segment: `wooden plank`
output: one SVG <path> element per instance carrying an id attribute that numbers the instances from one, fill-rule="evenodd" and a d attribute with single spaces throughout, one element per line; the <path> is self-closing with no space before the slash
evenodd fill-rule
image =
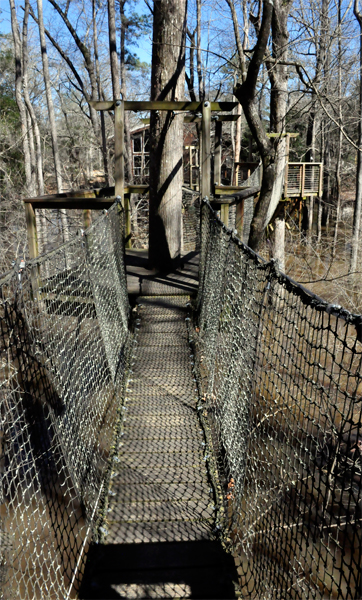
<path id="1" fill-rule="evenodd" d="M 124 110 L 140 111 L 159 110 L 190 111 L 194 111 L 201 110 L 201 102 L 174 101 L 124 101 Z M 232 111 L 234 107 L 239 103 L 236 102 L 211 102 L 211 111 Z M 114 109 L 115 105 L 115 101 L 90 101 L 90 105 L 96 110 L 104 110 L 108 111 Z"/>
<path id="2" fill-rule="evenodd" d="M 216 196 L 221 195 L 233 195 L 237 192 L 250 188 L 250 186 L 215 186 L 214 192 Z"/>
<path id="3" fill-rule="evenodd" d="M 295 133 L 285 132 L 283 133 L 267 133 L 267 137 L 271 138 L 284 137 L 288 136 L 292 138 L 295 138 L 299 136 L 299 133 Z"/>
<path id="4" fill-rule="evenodd" d="M 211 107 L 210 102 L 202 102 L 202 145 L 201 168 L 201 198 L 210 197 L 211 191 Z"/>
<path id="5" fill-rule="evenodd" d="M 33 205 L 33 209 L 89 209 L 96 210 L 109 209 L 115 201 L 115 197 L 111 198 L 86 198 L 82 197 L 78 198 L 77 197 L 71 198 L 45 198 L 39 199 L 33 199 L 33 203 L 26 202 L 25 206 Z"/>
<path id="6" fill-rule="evenodd" d="M 33 209 L 42 208 L 48 208 L 59 209 L 63 208 L 70 209 L 87 209 L 98 210 L 107 209 L 111 207 L 115 200 L 115 187 L 108 187 L 90 190 L 81 190 L 52 195 L 46 195 L 33 198 L 24 199 L 25 205 L 32 205 Z M 132 185 L 124 186 L 124 195 L 134 193 L 142 194 L 147 193 L 149 189 L 149 185 Z"/>

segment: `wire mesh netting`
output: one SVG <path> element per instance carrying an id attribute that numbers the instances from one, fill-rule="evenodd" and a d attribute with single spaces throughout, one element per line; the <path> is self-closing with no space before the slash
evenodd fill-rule
<path id="1" fill-rule="evenodd" d="M 14 270 L 1 281 L 0 296 L 1 357 L 0 372 L 1 412 L 0 443 L 0 464 L 2 484 L 0 488 L 1 517 L 0 522 L 0 587 L 3 598 L 73 598 L 78 593 L 90 540 L 101 540 L 103 518 L 106 508 L 109 480 L 120 424 L 120 411 L 131 345 L 131 336 L 128 329 L 129 311 L 123 251 L 123 210 L 114 204 L 92 227 L 59 248 Z"/>
<path id="2" fill-rule="evenodd" d="M 274 262 L 265 263 L 226 229 L 208 204 L 204 203 L 202 209 L 202 238 L 199 291 L 196 306 L 196 332 L 194 336 L 198 359 L 197 371 L 202 395 L 201 417 L 204 421 L 213 463 L 214 482 L 219 492 L 219 527 L 237 559 L 243 597 L 262 598 L 361 598 L 361 571 L 362 385 L 361 370 L 362 348 L 362 318 L 321 300 L 279 272 Z"/>
<path id="3" fill-rule="evenodd" d="M 182 190 L 182 248 L 183 252 L 199 251 L 200 243 L 200 193 L 184 187 Z M 131 208 L 132 244 L 132 248 L 143 249 L 148 249 L 149 221 L 149 197 L 148 192 L 144 194 L 132 194 L 130 204 Z"/>

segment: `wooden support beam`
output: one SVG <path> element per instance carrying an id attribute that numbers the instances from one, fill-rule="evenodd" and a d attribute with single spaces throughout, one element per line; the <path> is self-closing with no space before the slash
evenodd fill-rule
<path id="1" fill-rule="evenodd" d="M 115 104 L 115 176 L 115 196 L 120 196 L 125 210 L 126 212 L 123 195 L 124 193 L 124 102 L 117 100 Z"/>
<path id="2" fill-rule="evenodd" d="M 219 122 L 226 122 L 237 121 L 240 115 L 235 115 L 231 114 L 229 115 L 222 114 L 218 115 L 212 116 L 212 121 Z M 201 117 L 196 114 L 192 115 L 185 115 L 184 119 L 184 123 L 189 123 L 193 122 L 198 123 L 202 121 L 202 117 Z M 150 118 L 142 118 L 141 120 L 144 125 L 148 125 L 150 122 Z"/>
<path id="3" fill-rule="evenodd" d="M 299 136 L 299 133 L 296 133 L 284 132 L 282 133 L 267 133 L 267 137 L 272 138 L 284 137 L 289 136 L 289 138 L 295 138 Z"/>
<path id="4" fill-rule="evenodd" d="M 214 186 L 221 185 L 221 174 L 222 152 L 222 122 L 217 120 L 215 127 L 215 140 L 214 163 Z"/>
<path id="5" fill-rule="evenodd" d="M 220 218 L 227 228 L 228 227 L 229 221 L 229 204 L 227 203 L 222 203 L 220 209 Z"/>
<path id="6" fill-rule="evenodd" d="M 221 196 L 226 195 L 230 195 L 232 196 L 241 191 L 248 189 L 250 189 L 250 186 L 215 186 L 215 188 L 214 192 L 216 196 L 221 195 Z"/>
<path id="7" fill-rule="evenodd" d="M 27 229 L 27 235 L 29 251 L 29 255 L 31 259 L 38 257 L 38 246 L 37 233 L 35 213 L 32 203 L 26 203 L 25 206 L 26 221 Z"/>
<path id="8" fill-rule="evenodd" d="M 115 196 L 107 198 L 86 198 L 82 197 L 62 198 L 46 197 L 33 199 L 31 204 L 29 201 L 25 202 L 25 206 L 32 204 L 34 210 L 35 209 L 77 209 L 86 210 L 84 209 L 98 210 L 109 209 L 115 201 Z"/>
<path id="9" fill-rule="evenodd" d="M 201 111 L 202 105 L 200 102 L 167 101 L 124 101 L 124 110 L 139 111 L 159 110 L 186 111 Z M 211 111 L 220 111 L 231 112 L 238 103 L 236 102 L 211 102 Z M 90 101 L 90 104 L 95 110 L 104 111 L 114 110 L 115 106 L 115 101 Z"/>
<path id="10" fill-rule="evenodd" d="M 127 212 L 125 207 L 125 233 L 124 231 L 125 239 L 125 247 L 127 248 L 131 248 L 132 246 L 131 241 L 131 222 L 130 201 L 130 194 L 125 193 L 124 196 L 124 206 L 127 207 Z"/>
<path id="11" fill-rule="evenodd" d="M 211 107 L 210 102 L 206 101 L 202 103 L 202 145 L 201 168 L 201 198 L 210 197 L 211 193 Z"/>
<path id="12" fill-rule="evenodd" d="M 34 210 L 39 208 L 68 209 L 84 209 L 101 210 L 110 208 L 115 200 L 115 187 L 97 188 L 93 190 L 81 190 L 52 195 L 48 195 L 32 198 L 28 198 L 24 200 L 25 205 L 29 204 L 32 205 Z M 124 188 L 124 195 L 128 195 L 132 193 L 136 193 L 143 194 L 148 192 L 149 185 L 129 185 Z"/>
<path id="13" fill-rule="evenodd" d="M 237 203 L 236 205 L 236 209 L 235 228 L 236 228 L 238 237 L 243 241 L 243 237 L 244 215 L 244 198 L 243 200 Z"/>

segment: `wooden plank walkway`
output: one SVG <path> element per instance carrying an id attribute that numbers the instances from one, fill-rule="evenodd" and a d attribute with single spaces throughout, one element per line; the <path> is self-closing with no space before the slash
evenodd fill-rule
<path id="1" fill-rule="evenodd" d="M 140 296 L 137 300 L 139 310 L 138 331 L 132 378 L 128 385 L 124 426 L 116 470 L 113 475 L 108 520 L 109 533 L 105 544 L 92 547 L 88 559 L 81 598 L 235 598 L 236 571 L 232 557 L 224 552 L 220 543 L 213 538 L 214 522 L 213 493 L 209 480 L 204 455 L 205 444 L 196 409 L 197 393 L 193 377 L 186 325 L 188 295 L 182 295 L 182 285 L 192 285 L 196 288 L 197 281 L 184 282 L 194 267 L 189 265 L 184 268 L 179 280 L 177 274 L 147 279 L 148 292 L 152 294 L 157 290 L 169 294 L 172 287 L 174 295 L 160 295 Z"/>

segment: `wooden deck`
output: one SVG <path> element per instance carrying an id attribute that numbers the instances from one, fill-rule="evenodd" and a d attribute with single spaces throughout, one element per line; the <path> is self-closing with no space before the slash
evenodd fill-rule
<path id="1" fill-rule="evenodd" d="M 113 474 L 108 519 L 108 536 L 105 544 L 92 547 L 88 559 L 81 598 L 234 598 L 237 575 L 232 557 L 224 552 L 220 542 L 214 538 L 214 497 L 204 457 L 205 449 L 204 435 L 197 416 L 197 392 L 193 378 L 190 351 L 186 326 L 187 304 L 191 294 L 197 290 L 197 256 L 187 256 L 182 269 L 168 274 L 151 273 L 147 268 L 145 254 L 131 252 L 128 256 L 128 281 L 130 292 L 136 294 L 138 288 L 142 293 L 137 299 L 139 320 L 132 378 L 128 384 L 125 407 L 125 420 L 116 470 Z"/>
<path id="2" fill-rule="evenodd" d="M 198 277 L 199 255 L 195 252 L 191 252 L 183 255 L 178 268 L 172 272 L 162 273 L 150 268 L 148 264 L 147 250 L 126 249 L 126 258 L 127 282 L 129 295 L 134 298 L 141 295 L 149 296 L 162 295 L 191 295 L 196 294 L 198 285 Z"/>

